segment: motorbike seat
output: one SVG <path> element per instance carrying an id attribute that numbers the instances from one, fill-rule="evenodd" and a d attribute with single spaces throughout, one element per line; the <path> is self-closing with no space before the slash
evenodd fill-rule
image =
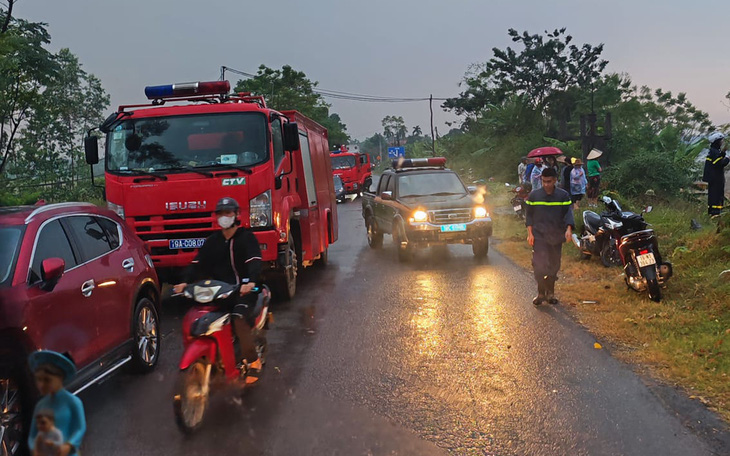
<path id="1" fill-rule="evenodd" d="M 211 324 L 220 319 L 229 316 L 229 312 L 218 311 L 208 313 L 194 321 L 191 325 L 190 332 L 192 336 L 196 337 L 207 333 L 210 328 Z"/>
<path id="2" fill-rule="evenodd" d="M 596 234 L 601 225 L 601 216 L 591 211 L 584 211 L 583 218 L 586 230 L 592 234 Z"/>

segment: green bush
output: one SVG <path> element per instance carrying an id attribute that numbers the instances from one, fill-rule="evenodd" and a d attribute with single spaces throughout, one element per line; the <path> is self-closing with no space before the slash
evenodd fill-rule
<path id="1" fill-rule="evenodd" d="M 645 193 L 649 190 L 653 190 L 658 198 L 678 195 L 681 189 L 691 184 L 690 174 L 684 169 L 679 169 L 674 163 L 672 157 L 663 156 L 659 154 L 646 152 L 640 152 L 625 159 L 606 170 L 603 179 L 607 188 L 614 189 L 627 196 L 637 196 Z"/>

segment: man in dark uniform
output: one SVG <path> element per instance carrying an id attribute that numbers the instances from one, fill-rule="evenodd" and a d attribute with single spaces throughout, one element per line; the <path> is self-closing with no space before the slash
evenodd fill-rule
<path id="1" fill-rule="evenodd" d="M 241 284 L 238 304 L 231 310 L 233 317 L 232 322 L 235 333 L 238 338 L 248 374 L 246 383 L 254 383 L 262 367 L 251 332 L 251 328 L 246 319 L 257 303 L 258 295 L 251 293 L 257 284 L 261 270 L 261 252 L 258 241 L 251 230 L 239 226 L 239 205 L 233 198 L 224 197 L 216 205 L 215 214 L 217 222 L 221 229 L 208 237 L 190 266 L 185 272 L 185 282 L 174 286 L 175 293 L 181 293 L 189 282 L 212 279 L 234 284 Z"/>
<path id="2" fill-rule="evenodd" d="M 722 132 L 714 132 L 708 137 L 711 147 L 705 162 L 703 177 L 703 181 L 708 182 L 708 215 L 719 215 L 723 209 L 725 186 L 725 179 L 724 168 L 729 164 L 730 160 L 726 155 L 726 146 L 723 148 L 725 136 Z"/>
<path id="3" fill-rule="evenodd" d="M 533 247 L 533 262 L 534 274 L 538 287 L 538 294 L 533 300 L 533 304 L 539 305 L 547 301 L 555 305 L 558 301 L 554 295 L 554 288 L 561 262 L 562 244 L 571 241 L 574 220 L 570 195 L 564 189 L 556 188 L 557 172 L 552 168 L 546 168 L 541 174 L 542 188 L 532 191 L 526 202 L 526 224 L 528 232 L 527 242 Z"/>

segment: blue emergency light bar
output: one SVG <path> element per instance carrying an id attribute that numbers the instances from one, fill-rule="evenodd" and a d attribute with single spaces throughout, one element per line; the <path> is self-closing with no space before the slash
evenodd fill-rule
<path id="1" fill-rule="evenodd" d="M 192 96 L 222 94 L 226 94 L 230 92 L 230 83 L 227 81 L 215 81 L 211 82 L 196 82 L 145 87 L 145 94 L 149 100 L 159 99 Z"/>
<path id="2" fill-rule="evenodd" d="M 425 167 L 445 167 L 446 163 L 446 158 L 442 157 L 435 157 L 431 158 L 402 159 L 394 159 L 392 163 L 393 168 L 397 169 L 402 168 Z"/>

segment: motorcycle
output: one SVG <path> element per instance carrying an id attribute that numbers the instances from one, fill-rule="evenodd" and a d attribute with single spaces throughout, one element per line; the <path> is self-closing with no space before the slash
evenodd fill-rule
<path id="1" fill-rule="evenodd" d="M 240 289 L 240 285 L 211 280 L 207 280 L 189 285 L 180 294 L 196 303 L 186 314 L 183 319 L 183 336 L 184 350 L 179 365 L 179 377 L 174 396 L 174 411 L 177 425 L 183 433 L 190 434 L 199 428 L 203 421 L 212 388 L 228 385 L 245 386 L 248 373 L 245 364 L 238 367 L 237 362 L 241 357 L 235 355 L 238 344 L 234 339 L 231 322 L 231 313 L 219 310 L 222 308 L 232 308 L 230 300 L 236 300 Z M 257 303 L 249 318 L 257 351 L 262 363 L 265 363 L 267 350 L 266 330 L 270 319 L 269 304 L 271 296 L 269 288 L 265 286 L 255 288 L 250 292 L 258 295 Z"/>
<path id="2" fill-rule="evenodd" d="M 602 199 L 607 208 L 601 215 L 589 210 L 583 211 L 583 230 L 581 236 L 573 235 L 574 241 L 582 253 L 584 259 L 589 259 L 593 256 L 598 256 L 605 267 L 609 267 L 613 265 L 623 265 L 618 248 L 618 242 L 622 236 L 629 233 L 646 229 L 647 225 L 642 216 L 631 212 L 624 212 L 617 201 L 605 196 Z"/>
<path id="3" fill-rule="evenodd" d="M 661 287 L 673 274 L 671 262 L 663 262 L 658 246 L 658 241 L 654 230 L 649 228 L 642 215 L 622 210 L 618 202 L 608 197 L 602 197 L 609 211 L 599 215 L 591 211 L 583 212 L 584 226 L 583 234 L 579 240 L 575 234 L 573 240 L 587 258 L 599 251 L 603 265 L 619 264 L 623 266 L 626 284 L 636 291 L 648 290 L 650 299 L 657 302 L 661 301 Z M 651 212 L 651 205 L 642 212 Z"/>
<path id="4" fill-rule="evenodd" d="M 520 218 L 525 219 L 525 202 L 530 192 L 530 188 L 529 184 L 525 184 L 517 187 L 513 191 L 516 195 L 510 200 L 510 204 L 511 204 L 516 215 Z"/>

